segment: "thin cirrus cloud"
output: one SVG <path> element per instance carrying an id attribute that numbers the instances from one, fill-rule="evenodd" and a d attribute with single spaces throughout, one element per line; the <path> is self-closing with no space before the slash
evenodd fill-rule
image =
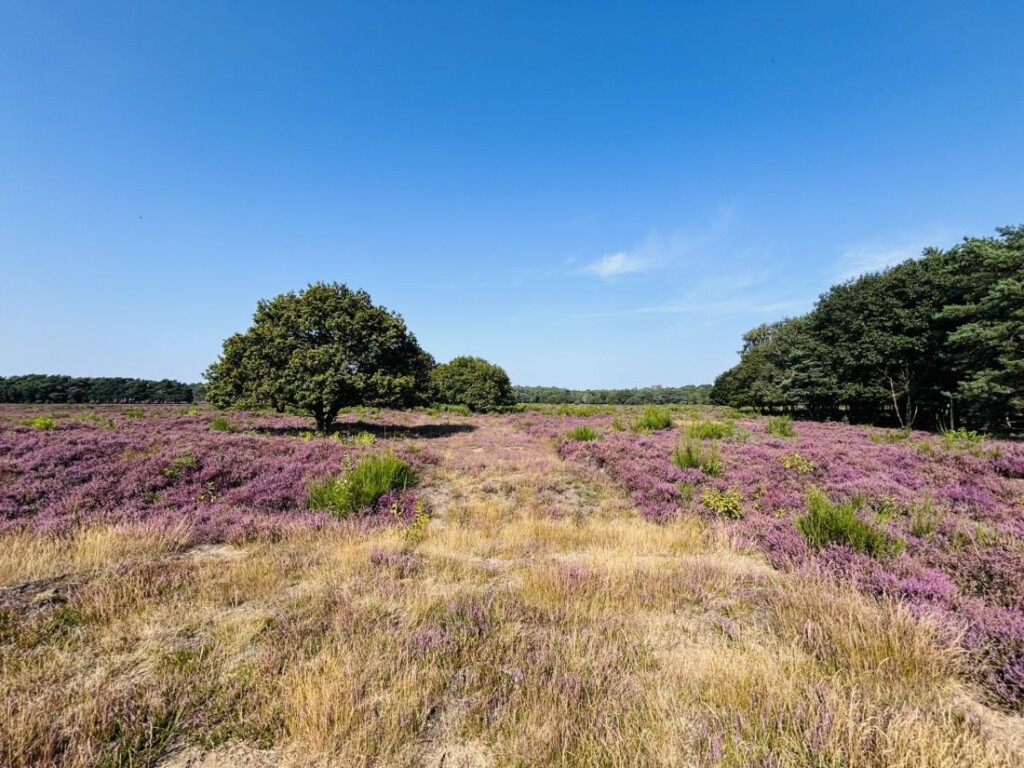
<path id="1" fill-rule="evenodd" d="M 623 275 L 649 271 L 659 266 L 661 262 L 657 260 L 624 252 L 617 252 L 605 256 L 599 260 L 583 267 L 582 271 L 607 280 Z"/>
<path id="2" fill-rule="evenodd" d="M 871 273 L 879 272 L 908 260 L 920 258 L 927 247 L 939 246 L 949 240 L 948 236 L 934 235 L 928 238 L 917 238 L 897 244 L 865 243 L 850 246 L 844 249 L 829 271 L 829 277 L 834 280 L 843 282 Z"/>

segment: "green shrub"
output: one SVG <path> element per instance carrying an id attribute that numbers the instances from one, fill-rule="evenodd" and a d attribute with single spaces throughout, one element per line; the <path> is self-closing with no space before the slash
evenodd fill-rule
<path id="1" fill-rule="evenodd" d="M 767 432 L 772 435 L 781 438 L 794 438 L 797 436 L 793 424 L 792 416 L 787 415 L 775 416 L 769 417 L 767 425 Z"/>
<path id="2" fill-rule="evenodd" d="M 230 432 L 234 432 L 238 430 L 233 423 L 223 416 L 216 416 L 209 422 L 210 429 L 215 431 Z"/>
<path id="3" fill-rule="evenodd" d="M 687 424 L 684 428 L 684 433 L 686 437 L 700 439 L 719 439 L 731 436 L 734 431 L 734 424 L 731 422 L 718 422 L 707 420 L 702 420 Z"/>
<path id="4" fill-rule="evenodd" d="M 578 441 L 591 441 L 600 438 L 600 433 L 592 427 L 588 425 L 581 425 L 565 433 L 566 439 Z"/>
<path id="5" fill-rule="evenodd" d="M 453 414 L 465 416 L 470 416 L 472 412 L 469 406 L 452 404 L 441 404 L 426 409 L 427 415 L 438 416 L 448 414 Z"/>
<path id="6" fill-rule="evenodd" d="M 411 485 L 415 479 L 413 470 L 406 462 L 389 453 L 366 456 L 356 465 L 347 469 L 342 476 L 332 476 L 320 481 L 313 481 L 308 488 L 308 508 L 315 510 L 327 510 L 342 518 L 365 509 L 390 490 L 403 490 Z"/>
<path id="7" fill-rule="evenodd" d="M 742 505 L 743 497 L 740 491 L 732 487 L 725 490 L 709 487 L 702 492 L 700 500 L 706 507 L 717 513 L 733 519 L 743 519 Z"/>
<path id="8" fill-rule="evenodd" d="M 816 462 L 805 458 L 799 453 L 794 451 L 785 454 L 779 459 L 783 467 L 788 470 L 794 470 L 801 474 L 811 474 L 817 467 Z"/>
<path id="9" fill-rule="evenodd" d="M 952 450 L 971 447 L 979 444 L 985 439 L 984 435 L 974 431 L 969 431 L 963 428 L 953 430 L 947 429 L 941 429 L 940 432 L 943 438 L 944 446 L 947 450 Z"/>
<path id="10" fill-rule="evenodd" d="M 653 406 L 646 406 L 642 412 L 634 422 L 634 430 L 638 432 L 648 432 L 671 428 L 672 426 L 672 419 L 671 412 L 666 409 Z"/>
<path id="11" fill-rule="evenodd" d="M 681 468 L 694 468 L 699 469 L 706 474 L 713 477 L 719 477 L 722 473 L 720 456 L 716 442 L 705 443 L 695 439 L 685 439 L 676 445 L 673 451 L 672 460 L 675 465 Z"/>
<path id="12" fill-rule="evenodd" d="M 171 461 L 170 466 L 164 470 L 164 475 L 169 479 L 173 479 L 184 473 L 188 472 L 199 466 L 199 460 L 197 456 L 191 452 L 185 452 Z"/>
<path id="13" fill-rule="evenodd" d="M 858 518 L 856 514 L 856 505 L 852 502 L 834 503 L 819 489 L 811 487 L 807 494 L 807 515 L 796 519 L 796 526 L 814 548 L 822 549 L 832 544 L 840 544 L 875 558 L 898 554 L 905 546 L 904 542 L 891 536 Z"/>
<path id="14" fill-rule="evenodd" d="M 461 356 L 447 363 L 435 366 L 430 374 L 432 400 L 436 403 L 442 404 L 463 405 L 474 411 L 489 411 L 516 404 L 507 372 L 499 366 L 477 357 Z"/>
<path id="15" fill-rule="evenodd" d="M 49 416 L 42 415 L 26 420 L 25 424 L 30 427 L 39 430 L 47 431 L 55 429 L 57 425 L 54 419 Z"/>

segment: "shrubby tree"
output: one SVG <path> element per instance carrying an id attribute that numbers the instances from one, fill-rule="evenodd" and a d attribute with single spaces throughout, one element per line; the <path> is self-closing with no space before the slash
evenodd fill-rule
<path id="1" fill-rule="evenodd" d="M 464 405 L 475 411 L 488 411 L 501 407 L 513 405 L 515 401 L 510 380 L 504 369 L 481 358 L 466 356 L 460 356 L 445 364 L 436 366 L 431 373 L 431 383 L 433 400 L 439 404 Z"/>
<path id="2" fill-rule="evenodd" d="M 315 283 L 298 293 L 291 292 L 258 302 L 252 325 L 246 332 L 236 334 L 225 340 L 222 355 L 207 371 L 206 399 L 216 407 L 295 409 L 312 415 L 319 431 L 327 431 L 342 408 L 360 405 L 383 407 L 408 407 L 418 404 L 426 392 L 433 359 L 423 351 L 399 314 L 373 304 L 368 294 L 337 283 Z"/>

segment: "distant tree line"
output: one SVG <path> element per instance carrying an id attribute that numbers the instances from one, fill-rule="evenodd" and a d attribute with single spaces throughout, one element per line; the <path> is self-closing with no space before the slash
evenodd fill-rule
<path id="1" fill-rule="evenodd" d="M 805 414 L 813 418 L 933 428 L 969 427 L 994 431 L 1024 430 L 1024 226 L 997 229 L 998 237 L 970 238 L 947 250 L 928 248 L 920 258 L 831 287 L 807 315 L 758 326 L 744 334 L 739 364 L 717 377 L 710 397 L 717 404 Z"/>
<path id="2" fill-rule="evenodd" d="M 524 404 L 607 404 L 634 405 L 659 404 L 706 404 L 710 402 L 711 385 L 687 385 L 679 387 L 653 387 L 626 389 L 601 389 L 573 390 L 562 388 L 538 386 L 512 386 L 512 392 L 516 402 Z"/>
<path id="3" fill-rule="evenodd" d="M 190 403 L 203 398 L 196 396 L 202 385 L 194 385 L 166 379 L 158 381 L 124 378 L 102 377 L 98 378 L 32 374 L 23 376 L 0 377 L 0 402 L 34 404 L 50 403 L 61 404 L 88 403 Z"/>

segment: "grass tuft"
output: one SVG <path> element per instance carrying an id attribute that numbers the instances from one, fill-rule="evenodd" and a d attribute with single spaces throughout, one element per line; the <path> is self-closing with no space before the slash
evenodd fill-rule
<path id="1" fill-rule="evenodd" d="M 675 465 L 681 468 L 693 468 L 701 470 L 705 474 L 712 477 L 719 477 L 722 473 L 721 460 L 716 442 L 705 443 L 693 438 L 684 440 L 677 444 L 673 451 L 672 460 Z"/>
<path id="2" fill-rule="evenodd" d="M 830 500 L 824 492 L 817 488 L 810 487 L 807 494 L 807 515 L 796 519 L 796 526 L 814 548 L 821 549 L 833 544 L 844 545 L 875 558 L 893 556 L 904 550 L 904 542 L 859 519 L 856 514 L 856 505 L 852 502 L 835 503 Z"/>
<path id="3" fill-rule="evenodd" d="M 237 427 L 224 416 L 216 416 L 211 419 L 209 425 L 211 430 L 223 432 L 237 432 Z"/>
<path id="4" fill-rule="evenodd" d="M 363 459 L 355 466 L 345 472 L 343 476 L 333 476 L 310 484 L 308 491 L 308 508 L 315 510 L 325 510 L 343 518 L 365 509 L 391 490 L 403 490 L 413 484 L 415 477 L 412 467 L 406 462 L 390 453 L 370 455 Z"/>
<path id="5" fill-rule="evenodd" d="M 580 425 L 567 432 L 565 436 L 567 440 L 584 441 L 591 441 L 596 440 L 600 437 L 600 433 L 592 427 L 588 425 Z"/>
<path id="6" fill-rule="evenodd" d="M 789 439 L 797 437 L 792 417 L 788 415 L 773 416 L 768 419 L 767 428 L 767 432 L 772 435 L 780 438 Z"/>
<path id="7" fill-rule="evenodd" d="M 666 409 L 653 406 L 647 406 L 637 418 L 634 422 L 634 430 L 638 432 L 650 432 L 670 428 L 672 427 L 672 419 L 671 412 Z"/>
<path id="8" fill-rule="evenodd" d="M 687 438 L 700 439 L 719 439 L 732 436 L 735 428 L 733 422 L 718 422 L 707 420 L 702 420 L 687 424 L 684 428 L 684 434 Z"/>

